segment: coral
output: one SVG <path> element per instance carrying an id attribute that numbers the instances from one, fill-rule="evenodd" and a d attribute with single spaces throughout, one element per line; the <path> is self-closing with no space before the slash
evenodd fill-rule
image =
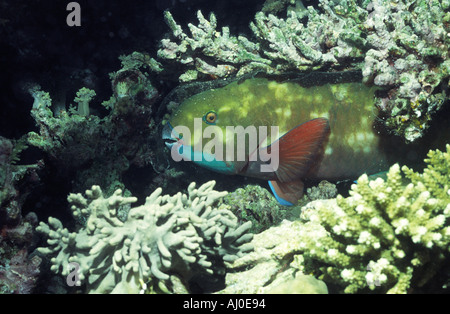
<path id="1" fill-rule="evenodd" d="M 106 107 L 113 106 L 109 109 L 114 109 L 118 113 L 124 114 L 133 110 L 133 107 L 145 106 L 152 103 L 158 97 L 158 91 L 152 84 L 149 79 L 150 73 L 154 72 L 158 73 L 162 71 L 158 62 L 152 58 L 142 53 L 135 52 L 127 56 L 121 56 L 120 59 L 123 67 L 118 71 L 110 74 L 114 96 L 112 106 L 110 101 L 103 104 Z"/>
<path id="2" fill-rule="evenodd" d="M 52 104 L 52 100 L 49 94 L 41 90 L 37 86 L 30 89 L 30 93 L 34 99 L 33 107 L 31 111 L 31 114 L 39 128 L 39 133 L 33 132 L 29 132 L 28 137 L 28 141 L 30 145 L 37 147 L 48 153 L 52 158 L 59 158 L 63 160 L 69 158 L 73 158 L 70 163 L 74 168 L 95 156 L 95 148 L 87 144 L 91 138 L 100 138 L 100 132 L 99 128 L 100 122 L 100 118 L 94 115 L 90 117 L 78 114 L 77 110 L 73 107 L 68 111 L 62 110 L 55 115 L 51 110 Z M 82 94 L 79 93 L 78 101 L 80 105 L 79 111 L 86 113 L 86 106 L 90 103 L 86 100 L 81 102 Z"/>
<path id="3" fill-rule="evenodd" d="M 36 164 L 26 165 L 20 165 L 16 164 L 19 160 L 19 154 L 26 146 L 23 140 L 10 140 L 0 136 L 0 228 L 3 236 L 7 237 L 7 230 L 13 229 L 20 225 L 23 221 L 22 212 L 22 207 L 28 196 L 37 185 L 40 184 L 39 172 L 44 166 L 43 162 L 39 160 Z M 23 241 L 16 241 L 21 243 Z M 0 236 L 1 241 L 2 236 Z"/>
<path id="4" fill-rule="evenodd" d="M 95 91 L 91 90 L 87 88 L 81 88 L 77 93 L 75 98 L 74 100 L 78 105 L 78 115 L 83 116 L 89 116 L 90 112 L 89 103 L 96 95 Z"/>
<path id="5" fill-rule="evenodd" d="M 33 211 L 24 216 L 26 217 L 21 217 L 18 223 L 11 225 L 6 224 L 1 226 L 0 243 L 2 242 L 10 244 L 11 248 L 20 249 L 24 247 L 28 247 L 32 243 L 34 234 L 35 234 L 34 230 L 38 223 L 38 217 Z"/>
<path id="6" fill-rule="evenodd" d="M 38 256 L 29 257 L 26 249 L 22 249 L 15 254 L 6 265 L 0 265 L 0 293 L 5 293 L 28 294 L 32 292 L 37 281 L 40 271 L 41 258 Z"/>
<path id="7" fill-rule="evenodd" d="M 163 71 L 162 65 L 157 61 L 153 58 L 146 54 L 141 53 L 137 52 L 134 52 L 129 55 L 123 55 L 118 58 L 121 60 L 123 70 L 138 70 L 159 73 Z"/>
<path id="8" fill-rule="evenodd" d="M 197 14 L 200 23 L 198 27 L 191 24 L 188 25 L 193 37 L 188 36 L 174 20 L 170 13 L 166 12 L 165 18 L 172 31 L 177 42 L 166 39 L 161 40 L 162 47 L 158 52 L 158 56 L 163 59 L 172 60 L 182 64 L 187 70 L 180 77 L 180 81 L 190 81 L 198 79 L 199 73 L 206 74 L 214 78 L 221 77 L 226 77 L 235 72 L 238 77 L 256 70 L 277 74 L 295 70 L 307 71 L 319 69 L 326 65 L 338 64 L 335 55 L 341 58 L 353 58 L 357 55 L 361 56 L 361 52 L 354 52 L 343 48 L 337 52 L 331 49 L 323 50 L 320 41 L 327 36 L 333 38 L 331 35 L 346 27 L 345 22 L 337 28 L 335 24 L 327 23 L 330 17 L 320 15 L 311 8 L 307 11 L 311 22 L 305 28 L 294 11 L 289 11 L 289 16 L 286 20 L 278 18 L 273 15 L 266 16 L 263 12 L 256 13 L 255 22 L 250 24 L 251 29 L 258 41 L 252 42 L 244 36 L 230 36 L 228 27 L 223 27 L 221 33 L 216 31 L 217 22 L 215 15 L 211 12 L 210 21 L 205 19 L 200 11 Z M 216 64 L 207 63 L 212 57 Z M 319 31 L 322 31 L 328 35 L 315 34 Z"/>
<path id="9" fill-rule="evenodd" d="M 165 12 L 165 19 L 172 32 L 172 38 L 162 40 L 158 56 L 165 63 L 175 63 L 182 72 L 178 77 L 181 82 L 229 77 L 233 75 L 239 76 L 256 71 L 272 74 L 291 72 L 362 70 L 364 83 L 377 85 L 381 89 L 375 105 L 387 114 L 386 125 L 389 130 L 411 142 L 422 136 L 424 130 L 428 128 L 433 114 L 442 107 L 446 99 L 450 74 L 449 45 L 450 5 L 448 1 L 398 1 L 394 3 L 388 0 L 364 1 L 344 1 L 320 0 L 317 8 L 310 6 L 306 8 L 292 1 L 268 1 L 261 12 L 256 13 L 254 22 L 249 24 L 253 37 L 231 35 L 228 26 L 218 30 L 215 14 L 211 14 L 208 21 L 199 10 L 197 14 L 199 25 L 189 24 L 190 36 L 175 21 L 169 12 Z M 282 6 L 288 6 L 287 18 L 281 18 L 267 12 L 280 12 Z"/>
<path id="10" fill-rule="evenodd" d="M 296 273 L 295 277 L 282 283 L 278 285 L 273 288 L 266 291 L 267 294 L 327 294 L 328 290 L 324 282 L 317 279 L 312 276 Z"/>
<path id="11" fill-rule="evenodd" d="M 303 208 L 303 217 L 308 221 L 302 227 L 298 238 L 301 243 L 298 249 L 303 251 L 304 265 L 303 271 L 312 272 L 327 283 L 337 285 L 346 293 L 365 292 L 368 288 L 376 292 L 405 293 L 421 287 L 427 283 L 438 273 L 449 254 L 450 230 L 449 220 L 450 216 L 450 145 L 447 145 L 447 152 L 430 151 L 427 160 L 428 167 L 421 175 L 406 167 L 402 168 L 405 177 L 402 176 L 400 166 L 396 164 L 389 169 L 386 182 L 381 178 L 371 181 L 363 174 L 352 187 L 349 198 L 339 196 L 333 200 L 313 202 Z M 404 180 L 411 181 L 405 185 Z"/>
<path id="12" fill-rule="evenodd" d="M 52 256 L 52 270 L 65 276 L 69 275 L 67 264 L 71 262 L 79 263 L 79 280 L 87 285 L 87 291 L 93 293 L 124 292 L 140 292 L 145 286 L 150 291 L 180 292 L 189 290 L 189 282 L 200 276 L 204 280 L 205 276 L 223 275 L 224 269 L 221 265 L 225 261 L 233 261 L 253 248 L 248 244 L 253 235 L 245 232 L 252 226 L 250 222 L 239 226 L 237 219 L 229 210 L 220 206 L 216 208 L 218 201 L 228 192 L 218 192 L 213 189 L 215 182 L 211 181 L 196 189 L 193 182 L 188 188 L 188 195 L 180 193 L 173 196 L 161 196 L 161 188 L 155 190 L 146 200 L 145 204 L 130 209 L 126 220 L 122 221 L 117 218 L 117 213 L 120 207 L 129 206 L 138 200 L 134 197 L 123 197 L 120 189 L 106 199 L 97 185 L 86 191 L 86 198 L 79 194 L 70 194 L 68 199 L 71 204 L 73 215 L 85 217 L 86 225 L 77 232 L 69 232 L 58 219 L 50 217 L 48 224 L 41 223 L 37 230 L 48 236 L 49 248 L 38 248 L 39 252 Z"/>
<path id="13" fill-rule="evenodd" d="M 312 201 L 320 199 L 326 199 L 335 198 L 337 195 L 337 189 L 336 185 L 325 180 L 323 180 L 316 186 L 310 187 L 312 188 L 307 188 L 307 192 L 306 193 L 308 197 L 309 200 Z"/>
<path id="14" fill-rule="evenodd" d="M 447 144 L 447 152 L 443 153 L 438 150 L 432 150 L 428 152 L 428 157 L 424 160 L 427 166 L 422 173 L 418 173 L 411 169 L 405 166 L 402 169 L 413 184 L 417 185 L 421 183 L 424 185 L 427 190 L 431 191 L 433 197 L 450 202 L 450 195 L 448 191 L 450 188 L 450 178 L 449 174 L 450 156 L 449 149 L 450 151 L 450 145 Z"/>
<path id="15" fill-rule="evenodd" d="M 287 209 L 284 206 L 280 205 L 270 192 L 258 185 L 247 185 L 243 188 L 239 188 L 224 197 L 224 203 L 231 207 L 230 209 L 238 218 L 241 222 L 252 221 L 252 227 L 251 231 L 254 233 L 259 233 L 267 229 L 272 226 L 277 225 L 284 219 L 289 219 L 298 218 L 300 208 L 291 208 Z"/>
<path id="16" fill-rule="evenodd" d="M 197 27 L 192 24 L 188 24 L 192 37 L 183 32 L 182 28 L 175 21 L 169 11 L 165 11 L 165 19 L 170 28 L 177 42 L 172 41 L 169 39 L 162 39 L 161 44 L 162 48 L 158 50 L 158 57 L 169 60 L 175 60 L 179 63 L 185 65 L 186 69 L 184 73 L 180 75 L 179 80 L 183 82 L 191 81 L 198 78 L 199 73 L 207 74 L 212 77 L 225 77 L 236 71 L 237 67 L 231 64 L 239 64 L 248 63 L 253 65 L 257 68 L 265 65 L 271 61 L 261 57 L 257 52 L 260 48 L 243 36 L 234 37 L 230 35 L 229 27 L 223 27 L 221 33 L 216 31 L 217 23 L 215 15 L 212 12 L 208 21 L 199 10 L 197 14 L 200 23 Z M 214 57 L 217 64 L 211 64 L 207 61 L 208 57 Z M 204 57 L 196 57 L 198 51 L 201 51 Z"/>
<path id="17" fill-rule="evenodd" d="M 369 49 L 366 53 L 362 70 L 365 82 L 372 82 L 376 85 L 386 87 L 389 91 L 385 97 L 380 97 L 377 101 L 379 107 L 387 110 L 390 116 L 387 122 L 387 126 L 395 130 L 396 134 L 401 134 L 409 141 L 413 141 L 422 135 L 423 129 L 428 127 L 432 114 L 440 109 L 447 96 L 445 91 L 450 73 L 449 47 L 450 41 L 449 33 L 450 5 L 448 1 L 399 1 L 394 5 L 386 5 L 386 1 L 378 0 L 371 2 L 366 9 L 368 13 L 364 25 L 367 36 L 367 45 Z"/>
<path id="18" fill-rule="evenodd" d="M 327 288 L 323 282 L 306 275 L 301 272 L 302 258 L 298 255 L 300 243 L 299 238 L 301 233 L 302 223 L 299 221 L 290 221 L 284 220 L 281 224 L 270 228 L 260 233 L 255 235 L 251 243 L 255 247 L 253 251 L 227 265 L 226 288 L 218 293 L 235 294 L 276 293 L 327 293 Z M 287 291 L 288 287 L 296 289 Z"/>
<path id="19" fill-rule="evenodd" d="M 81 179 L 89 174 L 90 178 L 103 187 L 108 189 L 122 179 L 122 174 L 132 165 L 143 167 L 151 164 L 157 149 L 149 149 L 155 145 L 150 142 L 156 138 L 157 130 L 157 125 L 154 121 L 154 109 L 152 105 L 158 98 L 158 92 L 150 83 L 144 74 L 137 69 L 132 71 L 125 67 L 112 75 L 114 95 L 110 100 L 103 103 L 108 110 L 107 115 L 100 117 L 92 107 L 90 102 L 95 92 L 86 88 L 80 89 L 74 101 L 79 107 L 70 106 L 68 110 L 62 109 L 58 112 L 53 112 L 52 101 L 49 94 L 36 87 L 30 89 L 30 93 L 35 98 L 31 113 L 40 132 L 28 132 L 28 143 L 43 150 L 47 155 L 61 176 L 66 176 L 68 172 L 77 173 L 73 181 L 78 189 L 87 189 L 90 183 Z M 108 172 L 110 176 L 103 175 Z"/>
<path id="20" fill-rule="evenodd" d="M 218 293 L 259 293 L 304 292 L 303 288 L 320 293 L 328 292 L 325 283 L 332 292 L 354 293 L 359 292 L 395 293 L 418 292 L 427 284 L 438 291 L 448 288 L 448 270 L 446 265 L 449 257 L 450 227 L 450 144 L 446 152 L 430 151 L 425 161 L 429 166 L 420 174 L 405 166 L 393 165 L 388 173 L 386 181 L 380 178 L 371 181 L 365 174 L 352 187 L 349 198 L 339 196 L 335 199 L 313 201 L 302 208 L 301 218 L 294 221 L 283 220 L 280 224 L 255 235 L 251 243 L 255 250 L 227 265 L 226 288 Z M 323 281 L 319 281 L 305 274 L 311 275 Z"/>
<path id="21" fill-rule="evenodd" d="M 323 5 L 325 14 L 320 14 L 311 7 L 298 14 L 294 11 L 290 11 L 286 19 L 279 18 L 271 14 L 267 15 L 261 12 L 256 13 L 255 22 L 250 23 L 250 27 L 263 48 L 263 53 L 276 64 L 276 74 L 294 70 L 307 71 L 322 69 L 326 67 L 339 67 L 351 58 L 361 58 L 363 54 L 361 40 L 357 41 L 359 33 L 357 26 L 357 22 L 350 18 L 345 19 L 337 17 L 329 6 Z M 306 14 L 309 18 L 305 26 L 301 21 Z"/>
<path id="22" fill-rule="evenodd" d="M 0 137 L 0 197 L 0 206 L 2 213 L 4 210 L 6 217 L 13 218 L 14 214 L 12 213 L 18 211 L 15 209 L 11 209 L 5 204 L 8 202 L 12 205 L 15 203 L 8 201 L 11 199 L 16 195 L 16 191 L 14 187 L 12 165 L 13 143 L 9 140 L 5 138 Z"/>
<path id="23" fill-rule="evenodd" d="M 303 6 L 301 2 L 302 1 L 294 0 L 266 0 L 263 5 L 262 9 L 260 10 L 264 13 L 269 13 L 276 14 L 285 11 L 287 6 Z"/>
<path id="24" fill-rule="evenodd" d="M 34 287 L 39 273 L 40 258 L 36 256 L 29 258 L 27 252 L 32 245 L 33 235 L 36 233 L 34 229 L 37 224 L 37 216 L 32 212 L 28 213 L 25 217 L 22 217 L 22 207 L 31 191 L 40 183 L 38 172 L 43 166 L 42 162 L 30 165 L 18 165 L 20 151 L 26 148 L 23 140 L 10 140 L 0 136 L 0 293 L 31 293 Z"/>

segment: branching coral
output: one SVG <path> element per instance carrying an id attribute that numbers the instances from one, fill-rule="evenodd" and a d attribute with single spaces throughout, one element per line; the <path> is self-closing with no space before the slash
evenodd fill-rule
<path id="1" fill-rule="evenodd" d="M 334 200 L 313 202 L 306 207 L 303 214 L 309 221 L 303 226 L 300 238 L 300 249 L 304 250 L 305 271 L 313 271 L 326 282 L 341 286 L 346 293 L 354 293 L 369 288 L 378 292 L 403 293 L 422 286 L 435 276 L 444 261 L 449 255 L 450 233 L 450 145 L 447 145 L 447 152 L 431 151 L 427 160 L 428 167 L 423 174 L 419 174 L 406 167 L 402 168 L 406 178 L 411 181 L 405 186 L 399 165 L 392 166 L 385 182 L 381 177 L 371 182 L 366 175 L 361 176 L 350 192 L 350 197 L 346 198 L 339 196 Z"/>
<path id="2" fill-rule="evenodd" d="M 166 12 L 166 20 L 172 31 L 172 39 L 162 39 L 158 56 L 167 62 L 175 62 L 183 72 L 179 77 L 180 82 L 200 79 L 199 73 L 207 75 L 211 78 L 226 77 L 232 74 L 238 76 L 254 71 L 277 74 L 318 70 L 327 71 L 362 70 L 365 83 L 381 86 L 384 90 L 377 99 L 377 106 L 388 114 L 386 124 L 390 130 L 410 141 L 417 139 L 429 125 L 432 114 L 440 109 L 445 101 L 450 73 L 449 46 L 450 42 L 450 5 L 449 1 L 390 1 L 386 0 L 364 1 L 342 1 L 320 0 L 318 8 L 298 6 L 288 10 L 287 17 L 283 18 L 265 12 L 258 12 L 250 26 L 252 37 L 230 35 L 229 29 L 225 26 L 219 33 L 215 15 L 211 14 L 209 20 L 205 19 L 202 13 L 198 12 L 199 26 L 189 24 L 190 36 L 174 20 L 170 13 Z M 288 1 L 281 1 L 276 6 L 288 5 Z"/>
<path id="3" fill-rule="evenodd" d="M 446 1 L 400 1 L 387 6 L 384 0 L 377 0 L 371 2 L 366 8 L 368 15 L 363 25 L 367 36 L 367 45 L 370 49 L 366 52 L 363 67 L 364 80 L 389 89 L 387 96 L 378 99 L 378 106 L 388 111 L 391 116 L 387 121 L 387 125 L 410 141 L 420 137 L 424 128 L 428 127 L 432 114 L 441 108 L 446 98 L 446 92 L 450 71 L 449 47 L 450 47 L 449 27 L 450 15 L 450 3 Z"/>
<path id="4" fill-rule="evenodd" d="M 63 175 L 68 171 L 77 171 L 77 176 L 74 180 L 76 187 L 84 190 L 91 186 L 94 182 L 108 188 L 112 186 L 117 187 L 123 173 L 132 163 L 141 167 L 149 165 L 156 149 L 150 150 L 152 140 L 156 138 L 157 126 L 153 119 L 155 113 L 152 104 L 156 101 L 158 94 L 156 90 L 139 70 L 123 69 L 113 75 L 113 87 L 115 94 L 105 105 L 109 111 L 107 115 L 103 117 L 98 116 L 89 106 L 95 92 L 85 88 L 79 90 L 74 101 L 78 104 L 78 110 L 73 106 L 67 110 L 63 109 L 58 112 L 53 112 L 54 108 L 49 94 L 36 87 L 29 90 L 35 101 L 31 113 L 40 132 L 28 132 L 28 140 L 30 144 L 43 150 Z M 110 174 L 105 177 L 104 173 Z"/>
<path id="5" fill-rule="evenodd" d="M 180 76 L 180 81 L 189 81 L 197 79 L 198 72 L 218 77 L 225 77 L 237 71 L 236 75 L 240 76 L 256 70 L 277 74 L 295 70 L 299 71 L 320 69 L 326 65 L 339 66 L 337 58 L 353 58 L 362 56 L 361 48 L 351 47 L 347 44 L 350 30 L 357 30 L 356 22 L 350 19 L 344 20 L 335 15 L 327 5 L 327 12 L 333 15 L 333 23 L 330 22 L 330 16 L 320 14 L 310 7 L 307 11 L 301 12 L 299 17 L 294 11 L 290 11 L 287 19 L 282 19 L 270 14 L 266 16 L 263 12 L 256 13 L 255 22 L 249 25 L 258 42 L 252 42 L 244 36 L 230 36 L 228 27 L 224 27 L 221 32 L 216 31 L 217 24 L 215 15 L 211 12 L 210 21 L 206 20 L 200 10 L 197 14 L 200 24 L 196 26 L 188 24 L 192 36 L 187 35 L 175 21 L 170 13 L 166 12 L 166 20 L 176 40 L 165 39 L 161 41 L 162 48 L 158 51 L 159 58 L 178 61 L 188 70 Z M 299 20 L 308 14 L 309 21 L 306 26 Z M 213 58 L 215 64 L 209 64 L 205 61 Z M 346 40 L 335 40 L 344 36 Z M 327 41 L 328 45 L 324 45 L 322 41 Z"/>
<path id="6" fill-rule="evenodd" d="M 41 259 L 37 256 L 30 258 L 27 253 L 31 246 L 37 223 L 37 215 L 30 211 L 25 217 L 22 216 L 23 206 L 31 192 L 40 184 L 39 171 L 43 166 L 43 161 L 30 165 L 18 165 L 19 157 L 20 152 L 26 148 L 24 139 L 18 140 L 10 140 L 0 136 L 0 293 L 28 293 L 32 292 L 39 274 L 39 267 Z"/>
<path id="7" fill-rule="evenodd" d="M 69 275 L 67 264 L 71 262 L 79 263 L 79 278 L 81 282 L 87 282 L 87 290 L 92 293 L 125 292 L 140 292 L 143 282 L 149 282 L 150 289 L 158 288 L 167 292 L 174 292 L 174 279 L 178 278 L 186 285 L 195 276 L 206 274 L 223 275 L 224 269 L 222 265 L 224 261 L 232 261 L 253 248 L 248 243 L 253 236 L 245 232 L 251 227 L 251 222 L 239 226 L 236 218 L 227 208 L 215 207 L 217 203 L 227 192 L 218 192 L 213 189 L 215 182 L 211 181 L 196 189 L 193 182 L 188 188 L 188 195 L 180 193 L 173 196 L 161 196 L 161 189 L 155 190 L 146 200 L 145 204 L 137 207 L 131 208 L 126 221 L 118 220 L 117 213 L 120 207 L 129 205 L 137 201 L 135 197 L 123 197 L 120 189 L 106 199 L 97 185 L 86 191 L 86 198 L 79 194 L 72 194 L 67 198 L 72 205 L 73 215 L 86 217 L 86 225 L 77 232 L 69 232 L 57 218 L 49 218 L 49 224 L 41 223 L 38 230 L 48 236 L 49 248 L 39 248 L 40 253 L 56 256 L 51 259 L 53 265 L 50 269 L 65 276 Z"/>
<path id="8" fill-rule="evenodd" d="M 187 35 L 175 21 L 170 13 L 171 12 L 165 11 L 165 20 L 171 29 L 176 42 L 166 39 L 161 40 L 162 47 L 158 52 L 158 56 L 163 59 L 174 60 L 184 65 L 188 69 L 179 77 L 180 81 L 191 81 L 197 79 L 199 72 L 216 77 L 226 77 L 237 70 L 236 64 L 250 63 L 252 67 L 256 68 L 263 67 L 271 61 L 261 57 L 258 52 L 259 46 L 251 42 L 245 36 L 230 36 L 229 27 L 223 27 L 221 32 L 216 31 L 217 21 L 215 16 L 212 12 L 208 21 L 199 10 L 197 14 L 200 24 L 196 26 L 188 24 L 192 36 Z M 214 57 L 216 64 L 211 64 L 207 61 L 208 57 Z M 199 50 L 203 56 L 195 56 Z"/>

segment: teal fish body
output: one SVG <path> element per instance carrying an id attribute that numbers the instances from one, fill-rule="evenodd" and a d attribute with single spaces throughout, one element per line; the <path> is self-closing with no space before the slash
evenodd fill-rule
<path id="1" fill-rule="evenodd" d="M 164 127 L 163 136 L 175 160 L 191 160 L 203 167 L 222 173 L 249 176 L 267 180 L 274 194 L 283 205 L 290 205 L 296 203 L 303 193 L 303 180 L 311 179 L 344 180 L 353 178 L 366 172 L 370 174 L 385 170 L 388 166 L 386 155 L 380 144 L 380 137 L 374 125 L 377 118 L 377 113 L 374 106 L 374 89 L 359 83 L 345 83 L 306 87 L 290 82 L 281 83 L 261 78 L 253 78 L 239 82 L 235 81 L 227 86 L 202 92 L 187 99 L 181 104 Z"/>

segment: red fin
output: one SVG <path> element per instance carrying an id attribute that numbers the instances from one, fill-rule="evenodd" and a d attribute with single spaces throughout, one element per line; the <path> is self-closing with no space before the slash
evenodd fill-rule
<path id="1" fill-rule="evenodd" d="M 300 180 L 295 180 L 297 181 L 285 182 L 273 181 L 269 181 L 269 184 L 275 197 L 281 205 L 289 206 L 296 205 L 298 201 L 303 195 L 304 183 Z"/>
<path id="2" fill-rule="evenodd" d="M 324 148 L 327 143 L 330 130 L 328 120 L 324 118 L 317 118 L 304 123 L 296 127 L 284 135 L 278 140 L 279 160 L 279 164 L 278 168 L 275 172 L 279 182 L 288 182 L 297 180 L 304 177 L 313 167 L 315 162 L 320 163 L 323 153 Z M 273 144 L 267 148 L 273 150 Z M 272 156 L 275 152 L 271 150 Z"/>

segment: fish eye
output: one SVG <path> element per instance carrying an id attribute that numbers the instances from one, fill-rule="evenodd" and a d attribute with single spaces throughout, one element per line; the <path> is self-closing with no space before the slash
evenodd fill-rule
<path id="1" fill-rule="evenodd" d="M 203 118 L 204 122 L 208 123 L 206 124 L 214 125 L 217 119 L 217 113 L 213 111 L 209 111 L 208 114 L 207 112 Z"/>

